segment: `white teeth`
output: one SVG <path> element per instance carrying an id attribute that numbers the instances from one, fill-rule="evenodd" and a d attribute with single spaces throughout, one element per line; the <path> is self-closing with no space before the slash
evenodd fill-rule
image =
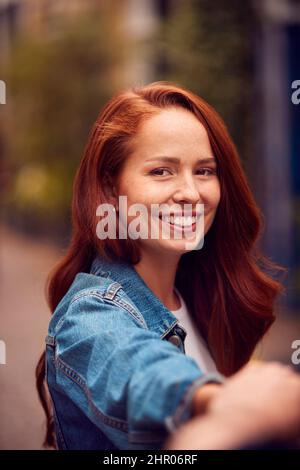
<path id="1" fill-rule="evenodd" d="M 184 226 L 190 226 L 196 222 L 196 217 L 194 216 L 181 217 L 177 216 L 176 217 L 172 216 L 162 216 L 162 220 L 165 222 L 175 225 Z"/>

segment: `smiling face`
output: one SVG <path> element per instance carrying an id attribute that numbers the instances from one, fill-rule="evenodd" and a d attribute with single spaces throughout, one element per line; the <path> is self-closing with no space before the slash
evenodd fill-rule
<path id="1" fill-rule="evenodd" d="M 125 162 L 118 182 L 117 191 L 120 196 L 126 196 L 128 209 L 132 204 L 140 203 L 147 207 L 150 223 L 151 205 L 156 204 L 171 208 L 184 208 L 184 204 L 190 204 L 191 210 L 196 210 L 196 204 L 204 204 L 204 235 L 207 233 L 213 221 L 220 199 L 220 186 L 217 174 L 217 163 L 213 155 L 207 132 L 204 127 L 192 113 L 180 107 L 169 107 L 146 120 L 132 141 L 132 152 Z M 148 250 L 157 255 L 172 254 L 181 256 L 186 251 L 185 236 L 180 239 L 176 239 L 174 233 L 174 227 L 170 229 L 170 239 L 163 239 L 161 230 L 163 221 L 159 221 L 159 238 L 139 239 L 141 251 Z M 172 219 L 168 222 L 189 224 L 195 219 L 177 220 Z M 135 217 L 128 216 L 128 223 Z"/>

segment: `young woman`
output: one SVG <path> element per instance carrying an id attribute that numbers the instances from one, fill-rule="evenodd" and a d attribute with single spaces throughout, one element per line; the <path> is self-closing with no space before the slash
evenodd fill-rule
<path id="1" fill-rule="evenodd" d="M 204 100 L 185 89 L 167 82 L 157 82 L 146 86 L 122 92 L 106 105 L 93 126 L 74 184 L 72 211 L 72 238 L 66 255 L 49 276 L 48 299 L 52 315 L 46 340 L 46 349 L 37 366 L 37 380 L 40 397 L 48 418 L 48 428 L 45 444 L 56 444 L 59 449 L 161 449 L 166 437 L 192 416 L 201 413 L 219 390 L 224 378 L 239 370 L 249 359 L 257 343 L 274 321 L 274 303 L 282 287 L 266 271 L 273 267 L 258 251 L 257 244 L 261 229 L 260 214 L 250 190 L 236 150 L 220 117 Z M 139 235 L 132 207 L 137 204 L 143 214 L 139 229 L 158 228 L 158 236 Z M 103 208 L 110 214 L 108 226 L 114 218 L 118 227 L 105 238 L 99 215 L 104 215 Z M 151 212 L 158 206 L 163 212 Z"/>

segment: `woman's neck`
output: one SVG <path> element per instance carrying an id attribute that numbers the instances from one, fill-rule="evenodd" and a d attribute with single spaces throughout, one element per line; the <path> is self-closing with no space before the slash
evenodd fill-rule
<path id="1" fill-rule="evenodd" d="M 175 279 L 178 263 L 180 258 L 169 258 L 163 261 L 161 257 L 159 257 L 152 254 L 154 253 L 142 252 L 141 261 L 133 266 L 137 272 L 142 278 L 146 284 L 152 291 L 169 310 L 176 310 L 180 308 L 180 300 L 174 290 Z"/>

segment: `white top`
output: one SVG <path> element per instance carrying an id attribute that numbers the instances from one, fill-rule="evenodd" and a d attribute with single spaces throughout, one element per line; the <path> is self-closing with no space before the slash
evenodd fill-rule
<path id="1" fill-rule="evenodd" d="M 181 303 L 181 307 L 177 310 L 171 312 L 176 316 L 179 321 L 179 325 L 180 325 L 184 328 L 186 332 L 185 345 L 185 349 L 186 355 L 192 357 L 196 362 L 201 370 L 206 373 L 209 372 L 217 372 L 217 368 L 204 340 L 200 334 L 195 328 L 193 324 L 185 303 L 179 291 L 175 287 L 175 290 L 179 298 Z"/>

